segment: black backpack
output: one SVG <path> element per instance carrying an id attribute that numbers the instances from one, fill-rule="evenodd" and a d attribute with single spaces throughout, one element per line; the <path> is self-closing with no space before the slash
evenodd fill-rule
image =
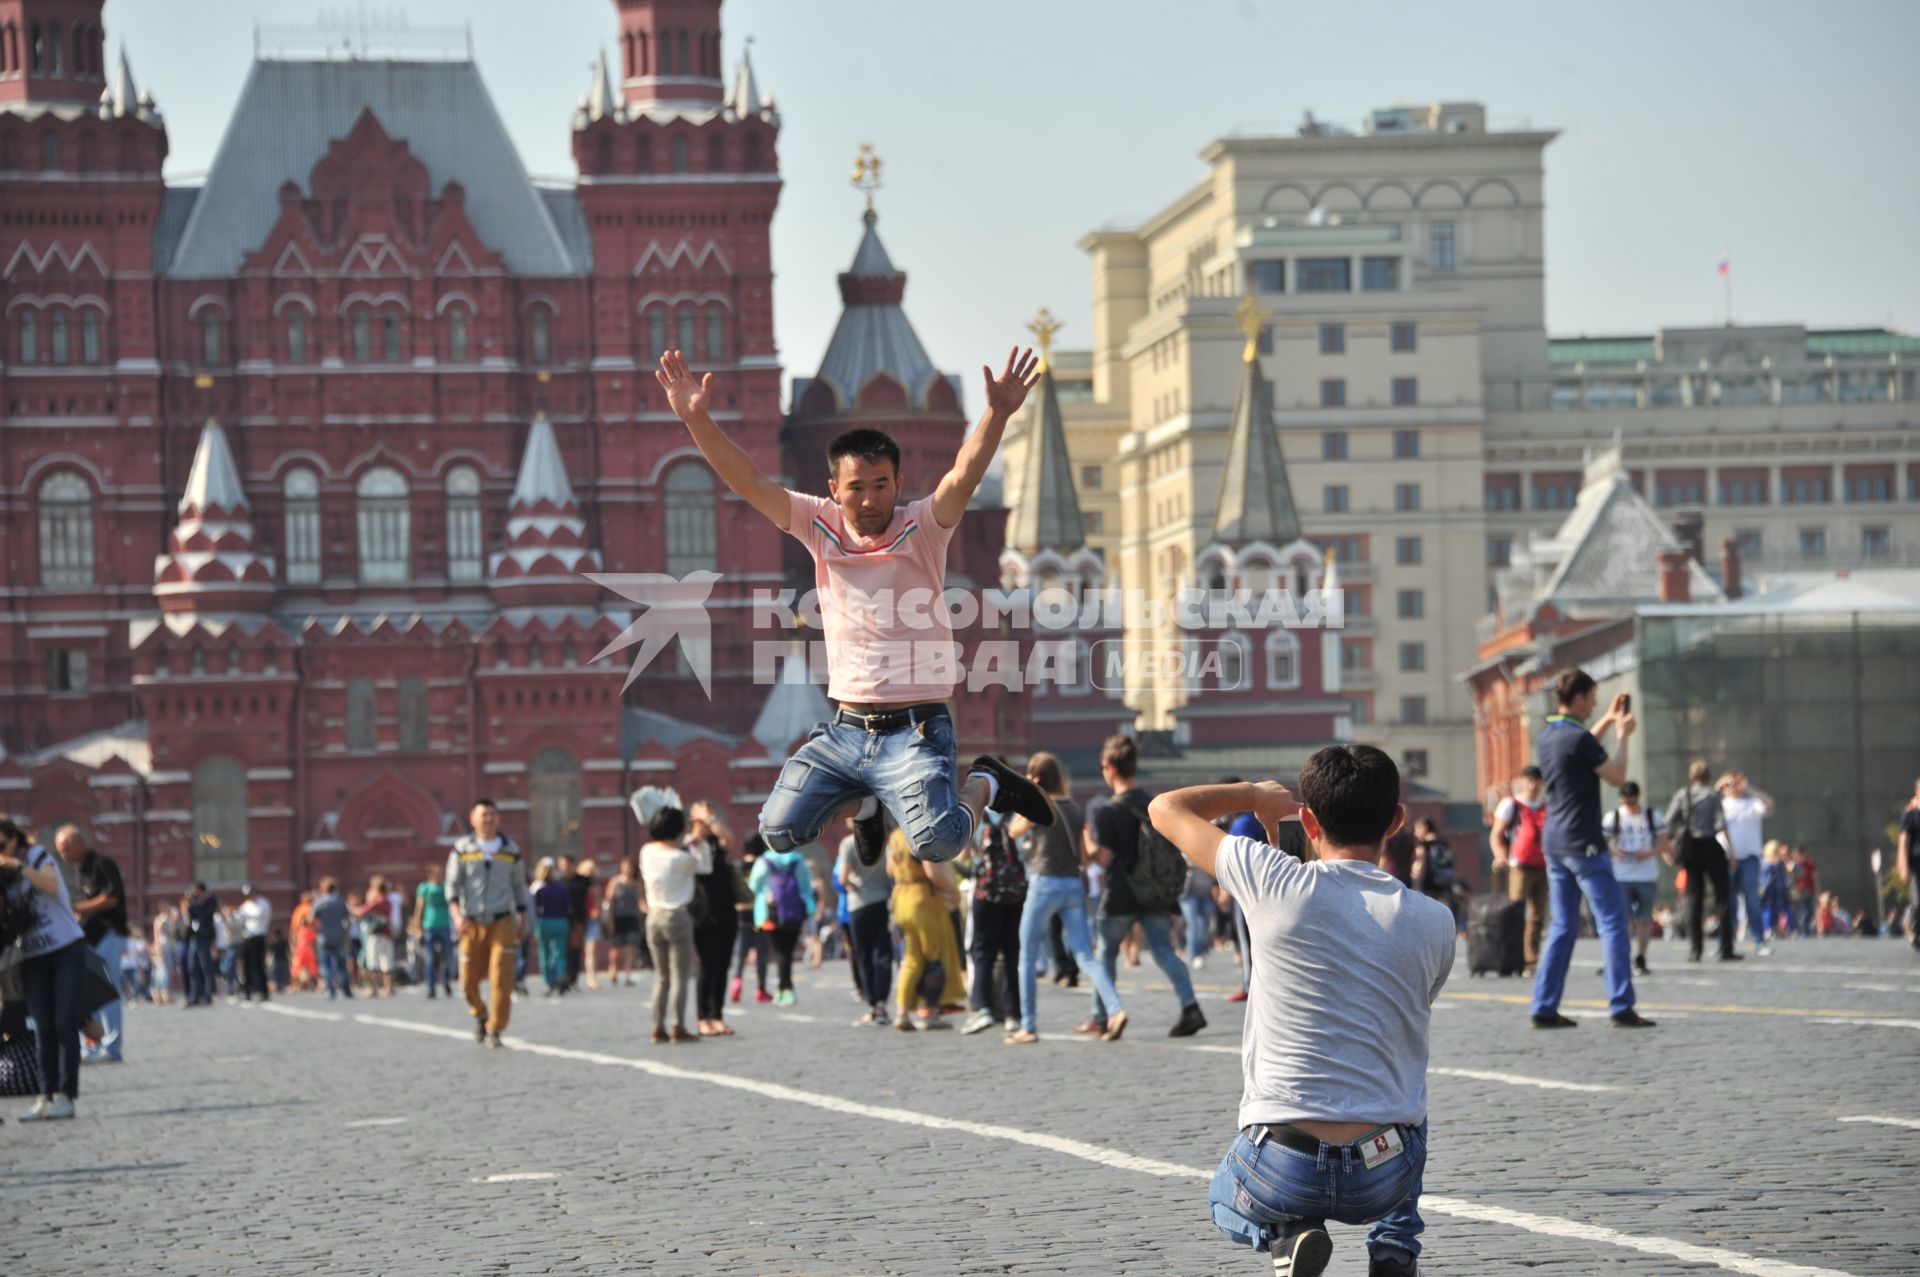
<path id="1" fill-rule="evenodd" d="M 1150 797 L 1137 789 L 1113 801 L 1135 819 L 1139 832 L 1137 853 L 1125 876 L 1140 911 L 1149 913 L 1170 911 L 1178 907 L 1187 879 L 1188 863 L 1178 849 L 1154 828 L 1146 812 Z"/>

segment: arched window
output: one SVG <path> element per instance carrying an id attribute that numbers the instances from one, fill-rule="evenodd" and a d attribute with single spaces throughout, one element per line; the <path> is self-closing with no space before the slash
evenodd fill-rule
<path id="1" fill-rule="evenodd" d="M 91 309 L 81 311 L 81 346 L 82 362 L 91 365 L 98 365 L 102 359 L 101 334 L 101 317 L 98 311 Z"/>
<path id="2" fill-rule="evenodd" d="M 1237 632 L 1230 632 L 1221 638 L 1218 646 L 1219 660 L 1219 673 L 1216 687 L 1224 691 L 1237 690 L 1246 684 L 1247 649 L 1246 640 Z"/>
<path id="3" fill-rule="evenodd" d="M 710 469 L 702 463 L 691 461 L 676 466 L 666 474 L 665 485 L 666 572 L 676 577 L 696 569 L 717 569 L 717 510 L 714 477 Z"/>
<path id="4" fill-rule="evenodd" d="M 69 324 L 67 314 L 63 311 L 54 311 L 49 319 L 49 361 L 55 364 L 67 364 L 70 360 Z"/>
<path id="5" fill-rule="evenodd" d="M 39 348 L 39 333 L 37 316 L 29 311 L 22 311 L 17 325 L 18 329 L 19 360 L 23 364 L 37 363 L 40 357 Z"/>
<path id="6" fill-rule="evenodd" d="M 578 856 L 581 844 L 580 835 L 582 800 L 581 769 L 576 757 L 563 748 L 550 747 L 537 752 L 531 761 L 528 788 L 529 830 L 529 850 L 532 856 Z"/>
<path id="7" fill-rule="evenodd" d="M 285 503 L 284 526 L 284 546 L 286 581 L 296 584 L 316 584 L 321 578 L 319 482 L 315 471 L 305 468 L 297 468 L 288 472 L 282 484 Z"/>
<path id="8" fill-rule="evenodd" d="M 217 312 L 209 311 L 201 317 L 201 357 L 204 365 L 215 366 L 223 363 L 224 347 L 221 317 Z"/>
<path id="9" fill-rule="evenodd" d="M 33 24 L 29 31 L 30 71 L 37 73 L 44 69 L 46 57 L 44 36 L 40 24 Z"/>
<path id="10" fill-rule="evenodd" d="M 361 476 L 356 486 L 359 544 L 360 578 L 365 583 L 402 583 L 410 578 L 409 493 L 407 481 L 398 470 L 384 466 L 371 469 Z"/>
<path id="11" fill-rule="evenodd" d="M 650 309 L 647 321 L 649 355 L 656 359 L 668 349 L 668 311 L 662 306 L 657 306 Z"/>
<path id="12" fill-rule="evenodd" d="M 536 364 L 544 364 L 549 362 L 551 353 L 551 317 L 546 309 L 535 309 L 530 318 L 530 352 L 532 361 Z"/>
<path id="13" fill-rule="evenodd" d="M 614 152 L 613 139 L 604 133 L 596 139 L 595 148 L 595 172 L 604 173 L 610 171 L 613 167 L 614 162 L 613 157 Z"/>
<path id="14" fill-rule="evenodd" d="M 307 355 L 306 338 L 306 313 L 296 307 L 289 311 L 286 324 L 286 358 L 289 363 L 302 364 L 306 362 Z"/>
<path id="15" fill-rule="evenodd" d="M 37 503 L 41 585 L 66 587 L 91 585 L 94 580 L 94 539 L 92 491 L 85 479 L 73 471 L 59 471 L 48 476 L 39 485 Z"/>
<path id="16" fill-rule="evenodd" d="M 677 326 L 678 348 L 691 357 L 696 348 L 695 341 L 697 333 L 696 313 L 691 306 L 682 306 L 677 313 Z"/>
<path id="17" fill-rule="evenodd" d="M 1263 594 L 1276 585 L 1273 564 L 1263 559 L 1253 559 L 1243 564 L 1240 570 L 1239 588 L 1248 591 L 1256 603 Z"/>
<path id="18" fill-rule="evenodd" d="M 229 756 L 204 759 L 193 772 L 193 879 L 215 885 L 242 883 L 249 876 L 246 779 L 244 765 Z"/>
<path id="19" fill-rule="evenodd" d="M 480 500 L 481 482 L 478 472 L 469 465 L 457 465 L 449 470 L 446 477 L 448 570 L 449 581 L 463 583 L 478 581 L 482 576 L 482 526 Z"/>
<path id="20" fill-rule="evenodd" d="M 707 312 L 706 354 L 709 361 L 720 361 L 726 358 L 725 342 L 726 326 L 726 314 L 724 308 L 717 304 L 709 305 Z"/>
<path id="21" fill-rule="evenodd" d="M 684 29 L 676 33 L 677 61 L 677 71 L 683 76 L 690 73 L 689 49 L 688 34 Z"/>
<path id="22" fill-rule="evenodd" d="M 758 134 L 750 134 L 745 138 L 743 170 L 751 172 L 759 171 L 762 167 L 761 150 L 761 141 Z"/>
<path id="23" fill-rule="evenodd" d="M 643 31 L 638 33 L 636 51 L 636 75 L 643 76 L 651 74 L 650 63 L 649 34 Z"/>
<path id="24" fill-rule="evenodd" d="M 429 748 L 428 696 L 425 681 L 417 677 L 410 677 L 402 680 L 399 687 L 398 708 L 399 747 L 402 751 L 423 752 Z"/>
<path id="25" fill-rule="evenodd" d="M 713 135 L 709 140 L 708 146 L 707 167 L 709 172 L 717 173 L 726 170 L 726 155 L 724 138 L 718 135 Z"/>
<path id="26" fill-rule="evenodd" d="M 362 678 L 349 681 L 346 691 L 345 723 L 347 749 L 357 752 L 374 750 L 376 743 L 376 710 L 374 685 L 371 680 Z"/>
<path id="27" fill-rule="evenodd" d="M 43 170 L 53 171 L 61 168 L 61 151 L 59 138 L 52 134 L 48 134 L 43 137 L 41 154 Z"/>
<path id="28" fill-rule="evenodd" d="M 689 156 L 690 150 L 687 138 L 683 136 L 675 136 L 671 141 L 671 171 L 675 173 L 684 173 L 688 171 L 690 162 Z"/>
<path id="29" fill-rule="evenodd" d="M 399 362 L 401 358 L 401 335 L 399 315 L 389 312 L 382 316 L 382 356 L 385 361 L 391 363 Z"/>
<path id="30" fill-rule="evenodd" d="M 632 78 L 638 74 L 635 64 L 635 35 L 630 32 L 623 35 L 622 39 L 623 61 L 623 78 Z"/>
<path id="31" fill-rule="evenodd" d="M 57 26 L 50 26 L 47 35 L 47 42 L 51 56 L 51 70 L 54 77 L 63 76 L 65 72 L 64 51 Z"/>
<path id="32" fill-rule="evenodd" d="M 1267 667 L 1266 682 L 1269 690 L 1297 689 L 1301 685 L 1300 658 L 1300 643 L 1295 635 L 1283 628 L 1269 631 L 1265 641 L 1265 651 Z"/>
<path id="33" fill-rule="evenodd" d="M 468 361 L 468 314 L 464 308 L 456 306 L 448 312 L 448 356 L 450 361 L 460 363 Z"/>
<path id="34" fill-rule="evenodd" d="M 365 308 L 356 309 L 351 318 L 351 335 L 352 359 L 356 362 L 371 362 L 371 315 Z"/>
<path id="35" fill-rule="evenodd" d="M 637 171 L 643 173 L 653 172 L 654 162 L 652 140 L 650 136 L 643 136 L 638 139 L 636 162 Z"/>

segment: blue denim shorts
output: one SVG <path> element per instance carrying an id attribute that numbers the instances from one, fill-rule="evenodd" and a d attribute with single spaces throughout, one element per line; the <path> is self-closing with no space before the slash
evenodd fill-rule
<path id="1" fill-rule="evenodd" d="M 958 801 L 956 747 L 952 719 L 943 715 L 881 733 L 833 720 L 816 725 L 793 757 L 785 763 L 759 817 L 760 832 L 771 849 L 785 851 L 817 839 L 837 812 L 869 795 L 876 797 L 908 839 L 914 857 L 929 861 L 948 861 L 968 848 L 973 833 L 971 813 Z"/>
<path id="2" fill-rule="evenodd" d="M 1651 881 L 1620 881 L 1619 885 L 1623 894 L 1629 919 L 1634 922 L 1650 922 L 1658 891 L 1658 883 Z"/>

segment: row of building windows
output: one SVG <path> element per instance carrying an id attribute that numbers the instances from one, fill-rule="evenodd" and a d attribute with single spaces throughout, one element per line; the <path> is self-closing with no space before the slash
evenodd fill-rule
<path id="1" fill-rule="evenodd" d="M 1396 353 L 1415 353 L 1418 348 L 1418 324 L 1412 321 L 1395 321 L 1389 327 L 1389 349 Z M 1347 325 L 1343 323 L 1327 323 L 1319 326 L 1319 347 L 1322 354 L 1344 354 L 1347 347 Z"/>
<path id="2" fill-rule="evenodd" d="M 102 313 L 90 306 L 74 312 L 64 309 L 51 309 L 43 313 L 22 309 L 14 323 L 17 361 L 23 365 L 49 364 L 65 365 L 77 362 L 93 366 L 102 362 Z"/>
<path id="3" fill-rule="evenodd" d="M 1783 466 L 1777 478 L 1766 468 L 1729 468 L 1718 471 L 1713 489 L 1719 507 L 1765 506 L 1774 502 L 1785 505 L 1830 504 L 1834 499 L 1834 475 L 1831 467 Z M 1899 499 L 1900 486 L 1894 463 L 1844 466 L 1839 490 L 1848 504 L 1887 503 Z M 1658 507 L 1707 506 L 1709 483 L 1705 470 L 1654 472 L 1651 500 Z M 1574 471 L 1532 475 L 1528 487 L 1530 509 L 1551 511 L 1572 509 L 1578 497 L 1582 477 Z M 1516 474 L 1488 474 L 1482 483 L 1486 510 L 1509 512 L 1522 509 L 1522 479 Z M 1904 487 L 1906 501 L 1920 501 L 1920 467 L 1909 467 Z M 1636 491 L 1645 492 L 1645 474 L 1636 471 L 1629 475 Z"/>
<path id="4" fill-rule="evenodd" d="M 376 466 L 362 473 L 355 483 L 355 519 L 358 577 L 363 584 L 399 584 L 413 576 L 412 486 L 406 475 L 391 466 Z M 78 472 L 57 470 L 42 481 L 36 493 L 40 584 L 51 587 L 80 587 L 95 584 L 95 518 L 92 488 Z M 703 464 L 687 462 L 668 470 L 663 480 L 666 571 L 677 576 L 698 569 L 717 569 L 717 497 L 713 473 Z M 316 470 L 298 466 L 285 475 L 282 560 L 286 583 L 311 586 L 322 580 L 321 483 Z M 480 473 L 463 463 L 449 468 L 444 481 L 447 567 L 449 582 L 468 585 L 484 579 L 485 552 Z"/>
<path id="5" fill-rule="evenodd" d="M 676 133 L 668 139 L 668 171 L 678 174 L 692 172 L 692 144 L 688 136 Z M 760 172 L 767 166 L 761 137 L 756 133 L 748 132 L 742 141 L 739 172 Z M 730 171 L 730 154 L 725 136 L 717 134 L 708 137 L 705 172 L 718 173 Z M 635 169 L 642 173 L 655 172 L 655 155 L 652 137 L 642 134 L 635 141 L 632 155 Z M 603 133 L 595 143 L 596 168 L 603 172 L 613 170 L 618 162 L 615 138 Z"/>
<path id="6" fill-rule="evenodd" d="M 1390 380 L 1390 403 L 1394 406 L 1417 406 L 1419 402 L 1417 377 L 1395 377 Z M 1345 378 L 1327 378 L 1320 381 L 1320 406 L 1324 408 L 1339 408 L 1347 406 L 1347 382 Z"/>
<path id="7" fill-rule="evenodd" d="M 1884 525 L 1868 525 L 1860 528 L 1857 555 L 1863 561 L 1883 561 L 1891 559 L 1893 551 L 1891 527 Z M 1826 527 L 1809 526 L 1795 529 L 1794 552 L 1802 559 L 1812 562 L 1824 561 L 1828 556 L 1829 537 Z M 1511 566 L 1515 538 L 1510 535 L 1495 535 L 1486 539 L 1486 566 L 1499 570 Z M 1757 529 L 1738 529 L 1732 537 L 1743 560 L 1758 561 L 1766 551 L 1763 533 Z"/>
<path id="8" fill-rule="evenodd" d="M 1550 391 L 1550 405 L 1555 410 L 1635 410 L 1714 406 L 1776 405 L 1910 401 L 1920 396 L 1920 374 L 1911 369 L 1820 369 L 1786 374 L 1678 373 L 1628 377 L 1601 377 L 1557 380 Z"/>
<path id="9" fill-rule="evenodd" d="M 1421 486 L 1418 482 L 1397 483 L 1394 488 L 1393 508 L 1396 513 L 1412 513 L 1421 510 Z M 1349 484 L 1324 485 L 1322 511 L 1331 514 L 1342 514 L 1351 512 Z"/>
<path id="10" fill-rule="evenodd" d="M 1347 431 L 1328 431 L 1321 434 L 1321 459 L 1325 461 L 1345 461 L 1349 459 L 1349 436 Z M 1420 432 L 1416 430 L 1395 430 L 1393 434 L 1393 457 L 1397 460 L 1417 459 L 1421 456 L 1420 445 Z"/>
<path id="11" fill-rule="evenodd" d="M 76 77 L 104 78 L 104 40 L 102 28 L 96 24 L 76 22 L 64 27 L 58 22 L 32 22 L 24 28 L 12 21 L 0 28 L 0 75 L 43 74 L 63 78 L 70 67 Z"/>
<path id="12" fill-rule="evenodd" d="M 1254 293 L 1287 294 L 1291 275 L 1291 291 L 1297 294 L 1354 292 L 1355 259 L 1347 257 L 1303 257 L 1291 259 L 1251 261 L 1246 266 L 1246 286 Z M 1359 292 L 1393 292 L 1402 287 L 1401 257 L 1381 255 L 1358 258 Z M 1451 222 L 1435 222 L 1428 225 L 1428 269 L 1435 271 L 1452 271 L 1455 267 L 1455 225 Z"/>

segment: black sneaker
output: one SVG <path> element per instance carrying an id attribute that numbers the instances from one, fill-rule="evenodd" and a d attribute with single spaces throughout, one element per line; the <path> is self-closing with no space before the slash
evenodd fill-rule
<path id="1" fill-rule="evenodd" d="M 1635 1011 L 1630 1010 L 1611 1017 L 1612 1027 L 1634 1029 L 1655 1027 L 1656 1022 L 1642 1017 Z"/>
<path id="2" fill-rule="evenodd" d="M 485 1020 L 476 1020 L 476 1043 L 485 1044 L 488 1037 Z"/>
<path id="3" fill-rule="evenodd" d="M 1331 1239 L 1323 1227 L 1309 1226 L 1285 1239 L 1283 1250 L 1277 1249 L 1272 1253 L 1274 1277 L 1321 1277 L 1330 1261 L 1332 1250 Z"/>
<path id="4" fill-rule="evenodd" d="M 1194 1003 L 1184 1007 L 1177 1022 L 1170 1030 L 1168 1036 L 1173 1037 L 1184 1037 L 1196 1034 L 1207 1025 L 1207 1021 L 1198 1004 Z"/>
<path id="5" fill-rule="evenodd" d="M 496 1032 L 488 1036 L 487 1043 L 490 1050 L 498 1050 L 502 1048 L 503 1044 L 502 1038 L 500 1034 Z"/>
<path id="6" fill-rule="evenodd" d="M 1418 1272 L 1417 1259 L 1412 1254 L 1397 1247 L 1383 1246 L 1370 1252 L 1368 1272 L 1368 1277 L 1417 1277 Z"/>
<path id="7" fill-rule="evenodd" d="M 1578 1027 L 1578 1021 L 1556 1013 L 1551 1015 L 1541 1015 L 1537 1014 L 1532 1016 L 1533 1026 L 1538 1029 L 1560 1029 Z"/>
<path id="8" fill-rule="evenodd" d="M 1649 975 L 1650 972 L 1644 955 L 1636 955 L 1634 961 L 1634 968 L 1637 973 L 1641 975 Z"/>
<path id="9" fill-rule="evenodd" d="M 1724 962 L 1735 962 L 1744 961 L 1744 956 L 1733 952 L 1725 952 L 1720 954 L 1718 960 Z"/>
<path id="10" fill-rule="evenodd" d="M 973 760 L 968 772 L 982 772 L 991 775 L 999 787 L 988 808 L 997 812 L 1023 815 L 1036 826 L 1046 827 L 1054 824 L 1055 814 L 1052 802 L 1041 789 L 1021 773 L 991 755 L 980 755 Z"/>
<path id="11" fill-rule="evenodd" d="M 852 827 L 857 860 L 862 867 L 871 867 L 879 863 L 886 851 L 887 831 L 884 809 L 876 802 L 876 810 L 873 816 L 862 819 L 856 818 L 852 823 Z"/>

